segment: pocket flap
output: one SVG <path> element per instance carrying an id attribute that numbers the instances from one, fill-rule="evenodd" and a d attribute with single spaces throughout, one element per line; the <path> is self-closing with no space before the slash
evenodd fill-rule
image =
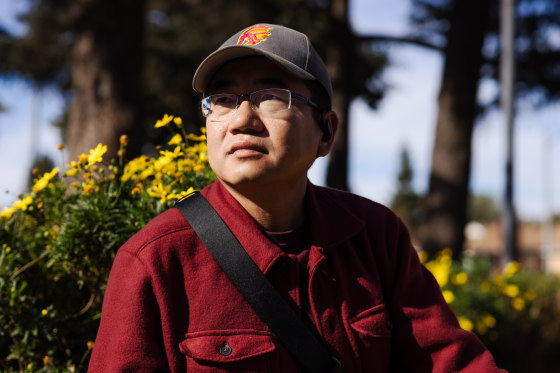
<path id="1" fill-rule="evenodd" d="M 381 304 L 362 312 L 350 320 L 351 327 L 356 331 L 361 334 L 368 337 L 385 338 L 390 338 L 392 334 L 391 329 L 392 327 L 387 310 L 384 304 Z"/>
<path id="2" fill-rule="evenodd" d="M 265 354 L 274 350 L 275 346 L 272 340 L 271 333 L 265 331 L 253 330 L 220 330 L 216 331 L 208 331 L 187 333 L 184 340 L 179 345 L 181 353 L 189 356 L 193 359 L 212 362 L 231 362 L 238 361 Z"/>

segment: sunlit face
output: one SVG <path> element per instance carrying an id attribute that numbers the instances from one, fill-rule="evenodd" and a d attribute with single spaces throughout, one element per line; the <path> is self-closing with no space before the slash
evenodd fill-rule
<path id="1" fill-rule="evenodd" d="M 329 146 L 322 139 L 323 135 L 313 115 L 312 109 L 308 104 L 293 99 L 291 109 L 278 113 L 266 115 L 252 110 L 249 102 L 246 98 L 240 104 L 236 112 L 219 123 L 208 117 L 206 123 L 209 162 L 217 177 L 227 185 L 234 187 L 249 183 L 257 185 L 275 185 L 279 187 L 304 182 L 307 178 L 307 171 L 317 157 L 327 155 Z M 234 60 L 224 65 L 214 76 L 205 94 L 227 93 L 246 94 L 266 88 L 282 88 L 309 97 L 309 91 L 304 81 L 292 76 L 263 57 L 248 57 Z"/>

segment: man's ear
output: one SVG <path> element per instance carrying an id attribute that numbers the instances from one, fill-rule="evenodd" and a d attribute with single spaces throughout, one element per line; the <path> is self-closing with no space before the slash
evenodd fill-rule
<path id="1" fill-rule="evenodd" d="M 339 122 L 337 114 L 331 110 L 323 115 L 321 127 L 323 131 L 323 135 L 318 151 L 317 157 L 322 157 L 327 155 L 330 151 L 332 147 L 337 131 Z"/>

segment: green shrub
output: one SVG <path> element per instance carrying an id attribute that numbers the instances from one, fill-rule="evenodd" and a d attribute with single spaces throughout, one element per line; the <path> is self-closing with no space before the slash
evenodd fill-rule
<path id="1" fill-rule="evenodd" d="M 201 189 L 215 178 L 208 165 L 204 129 L 201 136 L 184 133 L 181 119 L 166 115 L 155 127 L 168 127 L 172 133 L 168 146 L 155 157 L 142 156 L 125 163 L 127 136 L 122 137 L 118 158 L 106 164 L 102 163 L 107 147 L 101 144 L 71 163 L 63 174 L 56 168 L 35 180 L 32 192 L 23 196 L 10 207 L 5 207 L 0 216 L 0 371 L 85 371 L 99 322 L 102 299 L 109 271 L 116 252 L 123 243 L 157 214 L 170 207 L 173 201 L 195 189 Z"/>
<path id="2" fill-rule="evenodd" d="M 560 277 L 539 272 L 521 270 L 519 263 L 511 262 L 500 272 L 494 270 L 489 259 L 481 257 L 466 257 L 460 262 L 452 262 L 450 250 L 442 250 L 434 260 L 424 263 L 439 283 L 446 300 L 457 316 L 463 329 L 474 331 L 493 354 L 498 365 L 512 372 L 554 372 L 560 365 L 560 301 Z"/>

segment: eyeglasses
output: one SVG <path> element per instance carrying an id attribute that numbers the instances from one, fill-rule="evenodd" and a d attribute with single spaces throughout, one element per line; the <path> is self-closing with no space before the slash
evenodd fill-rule
<path id="1" fill-rule="evenodd" d="M 265 115 L 269 115 L 279 113 L 290 109 L 292 102 L 292 98 L 297 99 L 306 103 L 319 110 L 321 110 L 319 106 L 308 98 L 292 92 L 286 89 L 273 88 L 256 91 L 248 94 L 236 95 L 238 94 L 215 94 L 204 97 L 201 102 L 201 107 L 203 115 L 208 118 L 215 121 L 224 120 L 235 112 L 245 96 L 249 99 L 251 109 Z"/>

